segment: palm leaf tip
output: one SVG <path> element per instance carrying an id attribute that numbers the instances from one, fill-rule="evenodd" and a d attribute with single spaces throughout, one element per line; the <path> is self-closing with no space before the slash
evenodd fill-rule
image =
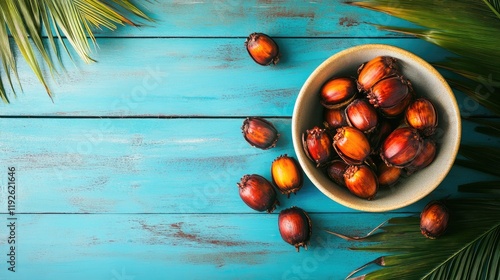
<path id="1" fill-rule="evenodd" d="M 372 265 L 383 266 L 385 266 L 385 258 L 383 257 L 379 257 L 374 260 L 369 262 L 362 266 L 354 270 L 347 275 L 345 279 L 354 280 L 359 279 L 357 280 L 362 280 L 366 278 L 366 275 L 362 275 L 357 277 L 352 278 L 352 276 L 365 269 Z"/>
<path id="2" fill-rule="evenodd" d="M 9 32 L 18 50 L 45 89 L 52 100 L 52 93 L 46 81 L 45 75 L 42 71 L 42 64 L 45 64 L 52 75 L 57 72 L 56 65 L 64 69 L 59 48 L 61 45 L 71 59 L 69 48 L 63 37 L 65 37 L 74 50 L 83 61 L 90 63 L 95 61 L 91 56 L 91 48 L 89 40 L 95 43 L 94 29 L 103 27 L 112 30 L 116 29 L 115 24 L 139 26 L 130 16 L 133 16 L 152 21 L 139 7 L 128 0 L 84 0 L 62 1 L 28 0 L 5 0 L 0 2 L 0 23 L 4 23 L 0 27 L 0 56 L 5 76 L 11 86 L 12 94 L 15 95 L 15 89 L 12 84 L 11 72 L 21 84 L 14 58 L 14 49 L 10 48 Z M 4 102 L 9 102 L 8 95 L 3 82 L 0 82 L 0 96 Z M 45 34 L 46 38 L 42 39 Z"/>

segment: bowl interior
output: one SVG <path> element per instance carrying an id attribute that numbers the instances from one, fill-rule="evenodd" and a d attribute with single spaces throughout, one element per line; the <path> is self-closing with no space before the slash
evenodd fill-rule
<path id="1" fill-rule="evenodd" d="M 429 64 L 415 55 L 402 49 L 387 45 L 372 44 L 353 47 L 340 52 L 334 55 L 321 64 L 308 78 L 302 88 L 296 101 L 292 119 L 292 135 L 294 148 L 300 163 L 306 175 L 318 189 L 333 200 L 347 207 L 363 211 L 378 212 L 393 210 L 409 205 L 423 198 L 438 186 L 450 170 L 457 154 L 461 135 L 461 125 L 459 111 L 454 94 L 442 76 Z M 316 125 L 322 125 L 323 108 L 319 102 L 319 91 L 323 83 L 333 76 L 355 76 L 359 65 L 381 55 L 391 56 L 399 60 L 399 65 L 404 76 L 411 81 L 416 95 L 429 98 L 436 107 L 438 114 L 438 128 L 434 137 L 438 146 L 436 158 L 431 165 L 400 181 L 396 186 L 384 189 L 380 188 L 374 200 L 369 201 L 355 197 L 346 189 L 335 184 L 307 158 L 302 147 L 302 133 Z"/>

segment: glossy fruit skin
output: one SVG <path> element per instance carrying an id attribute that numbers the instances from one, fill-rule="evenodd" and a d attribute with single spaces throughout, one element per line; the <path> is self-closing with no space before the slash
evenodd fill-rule
<path id="1" fill-rule="evenodd" d="M 278 225 L 280 234 L 283 240 L 288 243 L 294 246 L 299 253 L 299 247 L 304 247 L 307 251 L 307 247 L 312 234 L 312 223 L 310 218 L 308 214 L 302 209 L 294 206 L 290 208 L 281 211 L 278 217 Z"/>
<path id="2" fill-rule="evenodd" d="M 253 174 L 249 175 L 244 175 L 241 179 L 237 184 L 239 188 L 239 194 L 242 200 L 251 208 L 259 212 L 266 211 L 269 213 L 273 212 L 279 203 L 276 192 L 274 188 L 268 180 L 261 176 L 257 174 Z"/>
<path id="3" fill-rule="evenodd" d="M 346 170 L 349 166 L 350 165 L 346 164 L 343 160 L 334 160 L 329 163 L 328 164 L 326 168 L 326 172 L 329 178 L 336 183 L 342 186 L 345 186 L 344 177 L 343 177 Z"/>
<path id="4" fill-rule="evenodd" d="M 389 187 L 395 185 L 399 180 L 402 174 L 402 169 L 392 166 L 388 166 L 385 162 L 381 162 L 377 167 L 377 177 L 379 184 L 380 187 Z"/>
<path id="5" fill-rule="evenodd" d="M 282 194 L 290 195 L 290 193 L 295 193 L 301 189 L 303 184 L 303 176 L 302 171 L 298 163 L 295 159 L 284 154 L 275 159 L 272 163 L 271 168 L 271 172 L 273 184 L 280 190 Z"/>
<path id="6" fill-rule="evenodd" d="M 393 130 L 393 126 L 386 120 L 384 120 L 379 123 L 377 127 L 369 136 L 369 140 L 372 147 L 372 152 L 374 153 L 378 153 L 380 146 L 387 137 Z"/>
<path id="7" fill-rule="evenodd" d="M 403 168 L 409 165 L 415 158 L 421 150 L 423 146 L 423 140 L 415 129 L 407 127 L 396 128 L 386 139 L 381 146 L 380 158 L 389 166 L 394 166 L 399 168 Z"/>
<path id="8" fill-rule="evenodd" d="M 337 133 L 335 134 L 333 142 L 333 146 L 338 155 L 348 164 L 357 165 L 363 163 L 370 153 L 371 151 L 370 143 L 364 133 L 354 127 L 350 127 L 346 126 L 337 129 Z"/>
<path id="9" fill-rule="evenodd" d="M 413 92 L 410 92 L 403 100 L 394 106 L 386 108 L 379 108 L 379 110 L 383 116 L 389 119 L 393 119 L 399 117 L 404 114 L 405 111 L 413 100 L 414 96 Z"/>
<path id="10" fill-rule="evenodd" d="M 405 171 L 406 170 L 408 175 L 410 175 L 417 171 L 418 171 L 426 167 L 431 164 L 434 160 L 436 156 L 437 151 L 437 147 L 436 143 L 432 140 L 430 139 L 426 139 L 421 150 L 417 155 L 415 158 L 409 165 L 405 167 Z"/>
<path id="11" fill-rule="evenodd" d="M 397 60 L 395 58 L 387 56 L 378 56 L 367 62 L 361 65 L 358 70 L 358 74 L 357 85 L 360 92 L 368 91 L 374 84 L 385 77 L 397 74 L 398 72 Z"/>
<path id="12" fill-rule="evenodd" d="M 378 117 L 377 113 L 375 109 L 367 100 L 363 99 L 356 99 L 347 106 L 345 110 L 346 119 L 349 125 L 356 128 L 365 133 L 371 133 L 376 127 L 378 123 Z"/>
<path id="13" fill-rule="evenodd" d="M 257 63 L 264 66 L 270 65 L 271 63 L 276 64 L 278 63 L 280 55 L 279 47 L 277 43 L 269 36 L 263 33 L 253 33 L 248 36 L 245 42 L 246 48 L 251 58 Z"/>
<path id="14" fill-rule="evenodd" d="M 277 141 L 280 135 L 277 130 L 272 123 L 262 118 L 258 117 L 249 117 L 244 120 L 242 127 L 241 127 L 243 135 L 245 139 L 249 144 L 253 146 L 264 150 L 269 149 L 275 147 Z"/>
<path id="15" fill-rule="evenodd" d="M 448 226 L 449 217 L 449 213 L 448 209 L 443 202 L 439 201 L 431 201 L 426 205 L 421 213 L 420 218 L 420 225 L 421 233 L 428 238 L 434 239 L 442 235 L 446 230 Z"/>
<path id="16" fill-rule="evenodd" d="M 304 150 L 309 159 L 316 163 L 318 167 L 330 160 L 332 153 L 333 149 L 332 145 L 332 141 L 329 135 L 324 128 L 322 129 L 316 126 L 313 129 L 307 130 L 305 134 L 303 134 L 303 144 Z"/>
<path id="17" fill-rule="evenodd" d="M 345 114 L 345 110 L 341 108 L 337 109 L 331 109 L 325 108 L 324 113 L 324 121 L 323 123 L 326 128 L 330 130 L 334 130 L 340 127 L 349 125 L 347 123 L 347 122 Z"/>
<path id="18" fill-rule="evenodd" d="M 414 101 L 410 104 L 406 110 L 405 116 L 405 120 L 408 125 L 418 130 L 425 136 L 433 135 L 438 124 L 438 119 L 437 112 L 432 102 L 427 99 L 423 98 L 419 98 Z"/>
<path id="19" fill-rule="evenodd" d="M 397 110 L 393 109 L 395 108 L 400 109 L 394 106 L 400 106 L 401 102 L 405 101 L 409 103 L 408 99 L 408 95 L 413 95 L 413 90 L 410 82 L 402 77 L 400 76 L 390 76 L 381 80 L 374 84 L 367 94 L 369 101 L 373 106 L 382 110 L 386 110 L 386 115 L 389 111 L 391 115 L 395 115 Z M 401 112 L 405 111 L 403 109 Z"/>
<path id="20" fill-rule="evenodd" d="M 344 179 L 346 187 L 348 188 L 350 192 L 358 197 L 369 200 L 373 200 L 378 190 L 379 185 L 376 174 L 369 167 L 365 165 L 354 165 L 348 167 L 344 174 Z"/>
<path id="21" fill-rule="evenodd" d="M 350 103 L 356 97 L 358 92 L 356 87 L 356 83 L 354 79 L 347 77 L 340 77 L 336 78 L 329 79 L 325 84 L 323 84 L 320 90 L 320 101 L 323 106 L 327 108 L 334 109 L 340 108 Z"/>

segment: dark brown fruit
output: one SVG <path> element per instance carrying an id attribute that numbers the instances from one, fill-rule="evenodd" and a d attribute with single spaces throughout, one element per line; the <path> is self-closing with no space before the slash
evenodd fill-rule
<path id="1" fill-rule="evenodd" d="M 369 133 L 373 131 L 376 127 L 378 123 L 378 118 L 377 113 L 374 107 L 367 101 L 363 99 L 356 99 L 346 107 L 345 112 L 346 118 L 349 125 L 356 128 L 365 133 Z"/>
<path id="2" fill-rule="evenodd" d="M 382 159 L 387 165 L 402 168 L 408 166 L 420 152 L 423 146 L 423 140 L 415 129 L 407 127 L 402 127 L 394 130 L 386 139 L 382 145 L 380 155 Z"/>
<path id="3" fill-rule="evenodd" d="M 381 187 L 388 187 L 393 185 L 397 183 L 400 178 L 402 173 L 402 169 L 393 166 L 389 166 L 383 162 L 381 162 L 377 167 L 377 176 L 380 188 Z"/>
<path id="4" fill-rule="evenodd" d="M 246 40 L 245 45 L 247 50 L 249 54 L 255 62 L 261 65 L 266 66 L 272 63 L 277 64 L 280 56 L 279 47 L 273 39 L 267 35 L 262 33 L 252 33 Z"/>
<path id="5" fill-rule="evenodd" d="M 290 195 L 290 193 L 295 193 L 300 190 L 303 184 L 303 178 L 302 171 L 299 165 L 295 159 L 284 154 L 275 159 L 272 164 L 271 169 L 272 180 L 275 186 L 280 190 L 282 194 Z"/>
<path id="6" fill-rule="evenodd" d="M 324 125 L 327 129 L 332 130 L 334 130 L 338 128 L 343 126 L 347 126 L 347 122 L 344 109 L 331 109 L 325 108 L 324 115 Z"/>
<path id="7" fill-rule="evenodd" d="M 410 104 L 408 108 L 406 109 L 405 120 L 408 125 L 420 131 L 423 135 L 428 136 L 434 134 L 436 128 L 438 123 L 438 119 L 437 112 L 433 104 L 428 100 L 424 98 L 419 98 Z"/>
<path id="8" fill-rule="evenodd" d="M 446 231 L 448 224 L 449 216 L 449 212 L 446 206 L 442 202 L 438 201 L 430 201 L 425 207 L 421 213 L 420 218 L 420 225 L 421 233 L 425 236 L 431 239 L 434 239 L 440 236 Z"/>
<path id="9" fill-rule="evenodd" d="M 329 80 L 321 87 L 320 94 L 320 100 L 322 105 L 327 108 L 334 108 L 332 109 L 340 108 L 348 104 L 353 100 L 354 100 L 358 92 L 356 87 L 356 83 L 354 79 L 346 77 L 341 77 L 339 78 L 333 78 Z"/>
<path id="10" fill-rule="evenodd" d="M 280 234 L 283 240 L 288 243 L 294 246 L 299 253 L 299 247 L 304 247 L 307 251 L 307 246 L 311 237 L 312 233 L 312 225 L 311 220 L 307 213 L 303 209 L 294 206 L 290 208 L 282 210 L 278 217 L 278 225 Z"/>
<path id="11" fill-rule="evenodd" d="M 431 164 L 434 160 L 436 155 L 437 149 L 436 143 L 429 139 L 424 141 L 423 147 L 412 162 L 406 167 L 405 168 L 408 174 L 411 174 L 426 167 Z"/>
<path id="12" fill-rule="evenodd" d="M 391 76 L 383 79 L 377 82 L 369 91 L 367 95 L 370 103 L 374 105 L 377 108 L 384 110 L 390 110 L 405 100 L 409 96 L 407 95 L 412 95 L 413 90 L 409 81 L 399 76 Z"/>
<path id="13" fill-rule="evenodd" d="M 255 147 L 262 149 L 268 149 L 274 147 L 279 137 L 279 135 L 276 129 L 272 123 L 262 118 L 256 117 L 249 117 L 244 120 L 242 128 L 242 132 L 245 139 L 249 144 Z"/>
<path id="14" fill-rule="evenodd" d="M 357 166 L 349 166 L 344 174 L 344 178 L 345 184 L 349 191 L 358 197 L 369 200 L 373 200 L 378 190 L 379 183 L 378 185 L 377 177 L 373 171 L 369 167 L 365 165 L 361 165 Z"/>
<path id="15" fill-rule="evenodd" d="M 316 163 L 318 167 L 319 166 L 327 162 L 331 158 L 333 149 L 332 145 L 332 141 L 326 130 L 315 126 L 312 130 L 307 130 L 305 134 L 303 134 L 303 144 L 304 150 L 309 159 Z"/>
<path id="16" fill-rule="evenodd" d="M 242 200 L 251 208 L 259 212 L 266 211 L 270 213 L 274 211 L 279 202 L 277 199 L 276 191 L 268 180 L 261 176 L 256 174 L 249 175 L 244 175 L 241 179 L 237 184 L 239 188 L 239 194 Z"/>
<path id="17" fill-rule="evenodd" d="M 348 167 L 348 165 L 342 160 L 334 160 L 328 164 L 327 169 L 326 167 L 326 172 L 329 178 L 331 179 L 336 183 L 342 186 L 345 186 L 344 179 L 343 174 L 344 176 L 345 171 Z"/>
<path id="18" fill-rule="evenodd" d="M 379 56 L 361 65 L 358 70 L 358 76 L 357 83 L 359 91 L 367 91 L 377 82 L 385 77 L 396 74 L 398 70 L 395 58 L 387 56 Z"/>
<path id="19" fill-rule="evenodd" d="M 356 165 L 363 163 L 370 153 L 371 151 L 370 145 L 368 140 L 364 133 L 357 129 L 352 127 L 343 127 L 337 129 L 337 132 L 334 138 L 333 144 L 334 148 L 338 154 L 346 163 Z"/>
<path id="20" fill-rule="evenodd" d="M 406 96 L 404 100 L 394 106 L 386 108 L 379 108 L 379 110 L 385 118 L 393 119 L 403 114 L 413 99 L 414 95 L 413 92 Z"/>

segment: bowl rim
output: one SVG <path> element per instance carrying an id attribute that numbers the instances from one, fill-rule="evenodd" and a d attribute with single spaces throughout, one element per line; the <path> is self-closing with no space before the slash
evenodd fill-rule
<path id="1" fill-rule="evenodd" d="M 364 44 L 347 48 L 334 54 L 322 62 L 308 77 L 302 86 L 296 99 L 292 116 L 292 141 L 297 158 L 305 174 L 313 184 L 317 188 L 325 195 L 335 202 L 352 209 L 369 212 L 384 212 L 399 209 L 410 205 L 420 200 L 425 197 L 433 191 L 441 184 L 452 168 L 459 149 L 462 135 L 462 126 L 459 107 L 457 103 L 456 98 L 451 88 L 443 76 L 429 63 L 420 57 L 409 51 L 395 46 L 384 44 Z M 313 81 L 324 69 L 328 65 L 340 57 L 345 56 L 353 52 L 358 52 L 366 50 L 379 50 L 381 49 L 387 50 L 391 52 L 399 53 L 423 67 L 442 84 L 450 103 L 456 121 L 450 123 L 450 125 L 455 125 L 457 132 L 456 139 L 449 158 L 446 162 L 446 167 L 444 172 L 439 173 L 434 180 L 437 182 L 433 188 L 428 188 L 419 195 L 412 198 L 413 199 L 398 200 L 394 203 L 389 205 L 367 206 L 360 205 L 335 196 L 319 183 L 309 171 L 304 161 L 309 160 L 302 155 L 304 152 L 302 145 L 302 132 L 298 132 L 299 121 L 297 117 L 297 113 L 300 105 L 306 97 L 305 91 L 311 85 Z"/>

